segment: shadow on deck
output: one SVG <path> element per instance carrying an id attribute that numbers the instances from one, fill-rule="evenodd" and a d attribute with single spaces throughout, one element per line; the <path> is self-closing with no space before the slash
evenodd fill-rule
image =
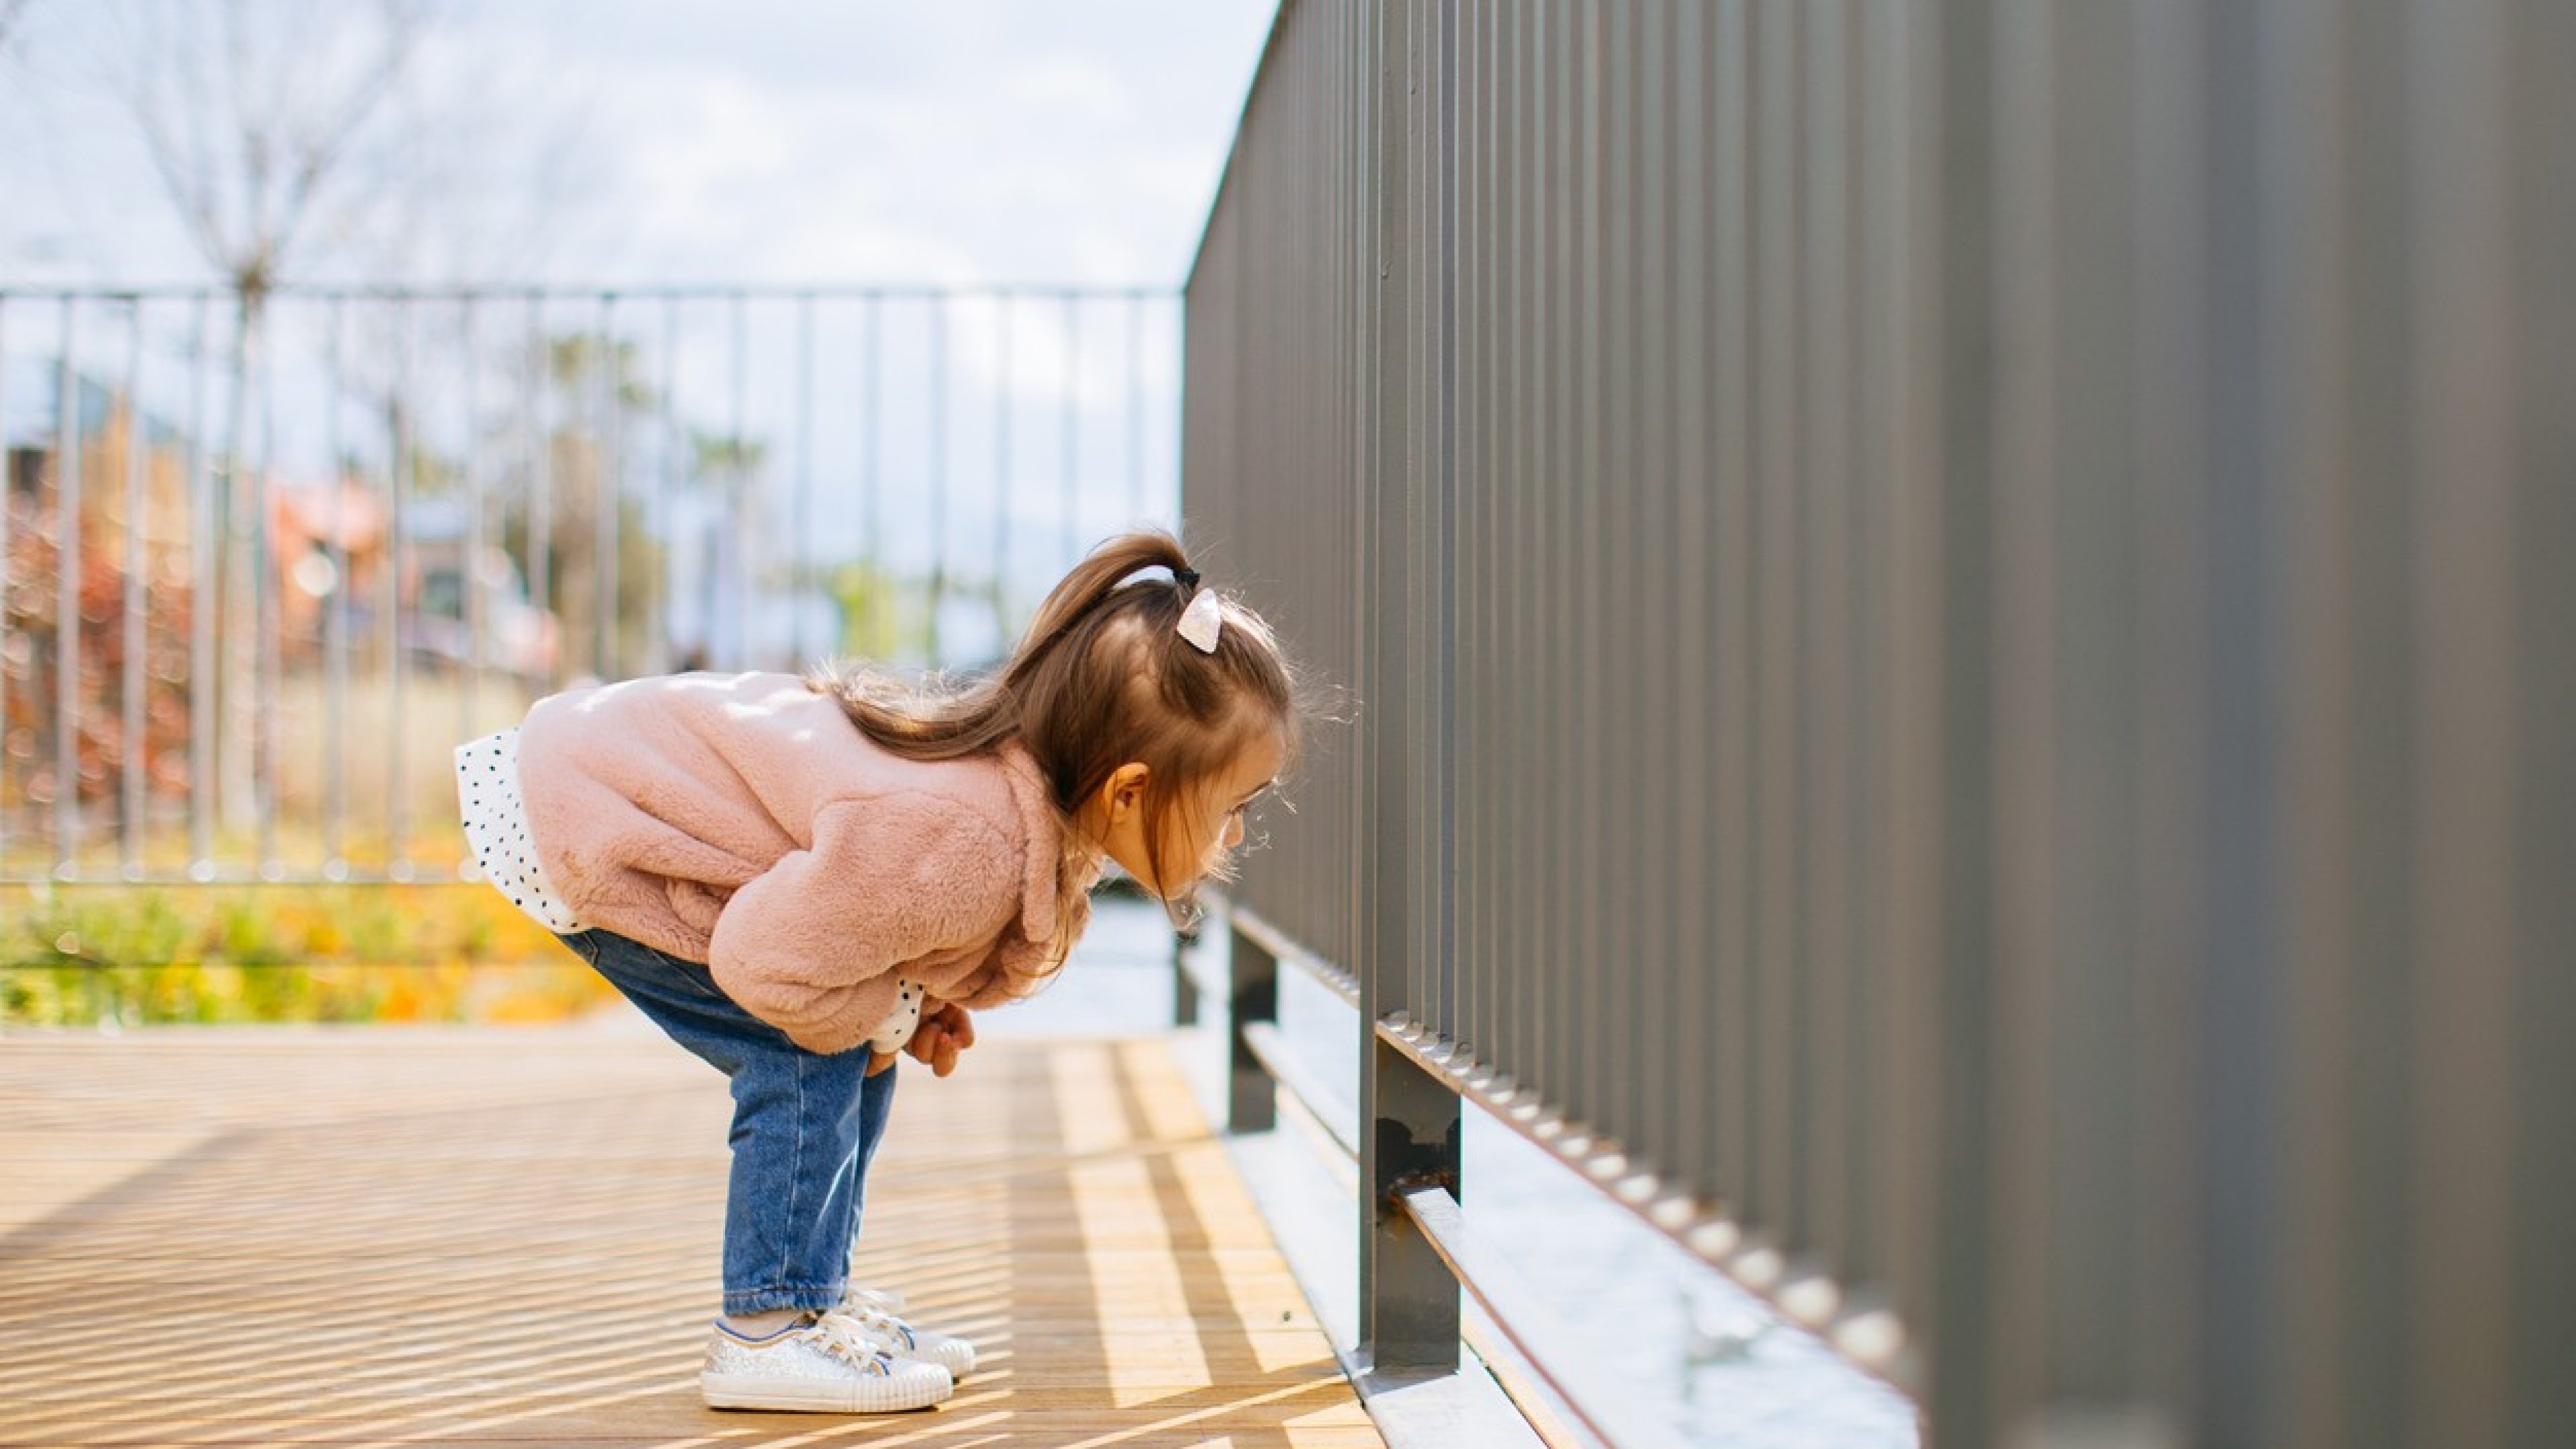
<path id="1" fill-rule="evenodd" d="M 938 1410 L 876 1418 L 715 1413 L 697 1401 L 696 1361 L 716 1296 L 729 1103 L 716 1077 L 663 1041 L 583 1030 L 216 1030 L 0 1040 L 0 1444 L 505 1442 L 538 1444 L 899 1443 L 910 1445 L 1375 1445 L 1380 1442 L 1165 1043 L 1154 1038 L 988 1041 L 946 1082 L 912 1069 L 870 1186 L 865 1279 L 906 1291 L 919 1318 L 978 1340 L 984 1365 Z"/>

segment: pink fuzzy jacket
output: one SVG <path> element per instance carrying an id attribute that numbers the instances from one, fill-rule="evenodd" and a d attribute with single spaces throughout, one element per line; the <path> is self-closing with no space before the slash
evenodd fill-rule
<path id="1" fill-rule="evenodd" d="M 921 982 L 932 997 L 982 1009 L 1011 999 L 1056 932 L 1064 827 L 1033 759 L 1015 743 L 994 756 L 928 763 L 900 758 L 865 738 L 834 701 L 790 675 L 758 674 L 653 677 L 568 692 L 538 702 L 520 730 L 518 765 L 531 842 L 550 883 L 580 920 L 710 967 L 716 983 L 739 1004 L 811 1052 L 839 1052 L 860 1043 L 895 1007 L 898 976 Z"/>

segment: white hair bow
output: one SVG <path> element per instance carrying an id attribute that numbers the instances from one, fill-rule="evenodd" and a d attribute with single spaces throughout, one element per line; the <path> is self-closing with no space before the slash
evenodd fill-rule
<path id="1" fill-rule="evenodd" d="M 1204 653 L 1215 653 L 1220 635 L 1222 618 L 1220 601 L 1214 590 L 1200 589 L 1195 591 L 1177 625 L 1177 632 L 1192 645 Z"/>

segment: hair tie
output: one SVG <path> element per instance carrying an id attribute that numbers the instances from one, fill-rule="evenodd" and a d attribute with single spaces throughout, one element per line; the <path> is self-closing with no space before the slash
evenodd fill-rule
<path id="1" fill-rule="evenodd" d="M 1172 571 L 1175 582 L 1186 588 L 1195 589 L 1202 579 L 1199 573 L 1186 567 L 1176 567 Z"/>

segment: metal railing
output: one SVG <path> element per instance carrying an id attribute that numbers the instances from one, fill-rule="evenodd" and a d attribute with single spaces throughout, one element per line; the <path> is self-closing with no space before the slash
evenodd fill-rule
<path id="1" fill-rule="evenodd" d="M 842 652 L 908 667 L 972 666 L 998 659 L 1048 584 L 1105 533 L 1174 517 L 1178 375 L 1177 298 L 1155 291 L 1036 289 L 279 290 L 250 308 L 228 293 L 179 288 L 99 292 L 0 288 L 0 435 L 8 465 L 0 543 L 6 634 L 0 668 L 0 878 L 19 880 L 437 880 L 459 875 L 446 751 L 565 682 L 691 667 L 791 669 Z"/>
<path id="2" fill-rule="evenodd" d="M 1251 861 L 1233 903 L 1248 1017 L 1272 958 L 1328 964 L 1360 1011 L 1361 1365 L 1435 1373 L 1455 1362 L 1458 1110 L 1467 1100 L 1531 1134 L 1638 1212 L 1916 1396 L 1940 1445 L 2542 1445 L 2576 1422 L 2576 1385 L 2553 1362 L 2576 1337 L 2576 891 L 2575 439 L 2566 389 L 2576 354 L 2576 9 L 2556 4 L 1711 0 L 1287 3 L 1278 16 L 1186 294 L 1185 511 L 1217 574 L 1264 603 L 1307 662 L 1357 695 L 1357 728 L 1321 740 L 1291 827 Z M 1266 1122 L 1275 1036 L 1238 1035 L 1237 1123 Z"/>

